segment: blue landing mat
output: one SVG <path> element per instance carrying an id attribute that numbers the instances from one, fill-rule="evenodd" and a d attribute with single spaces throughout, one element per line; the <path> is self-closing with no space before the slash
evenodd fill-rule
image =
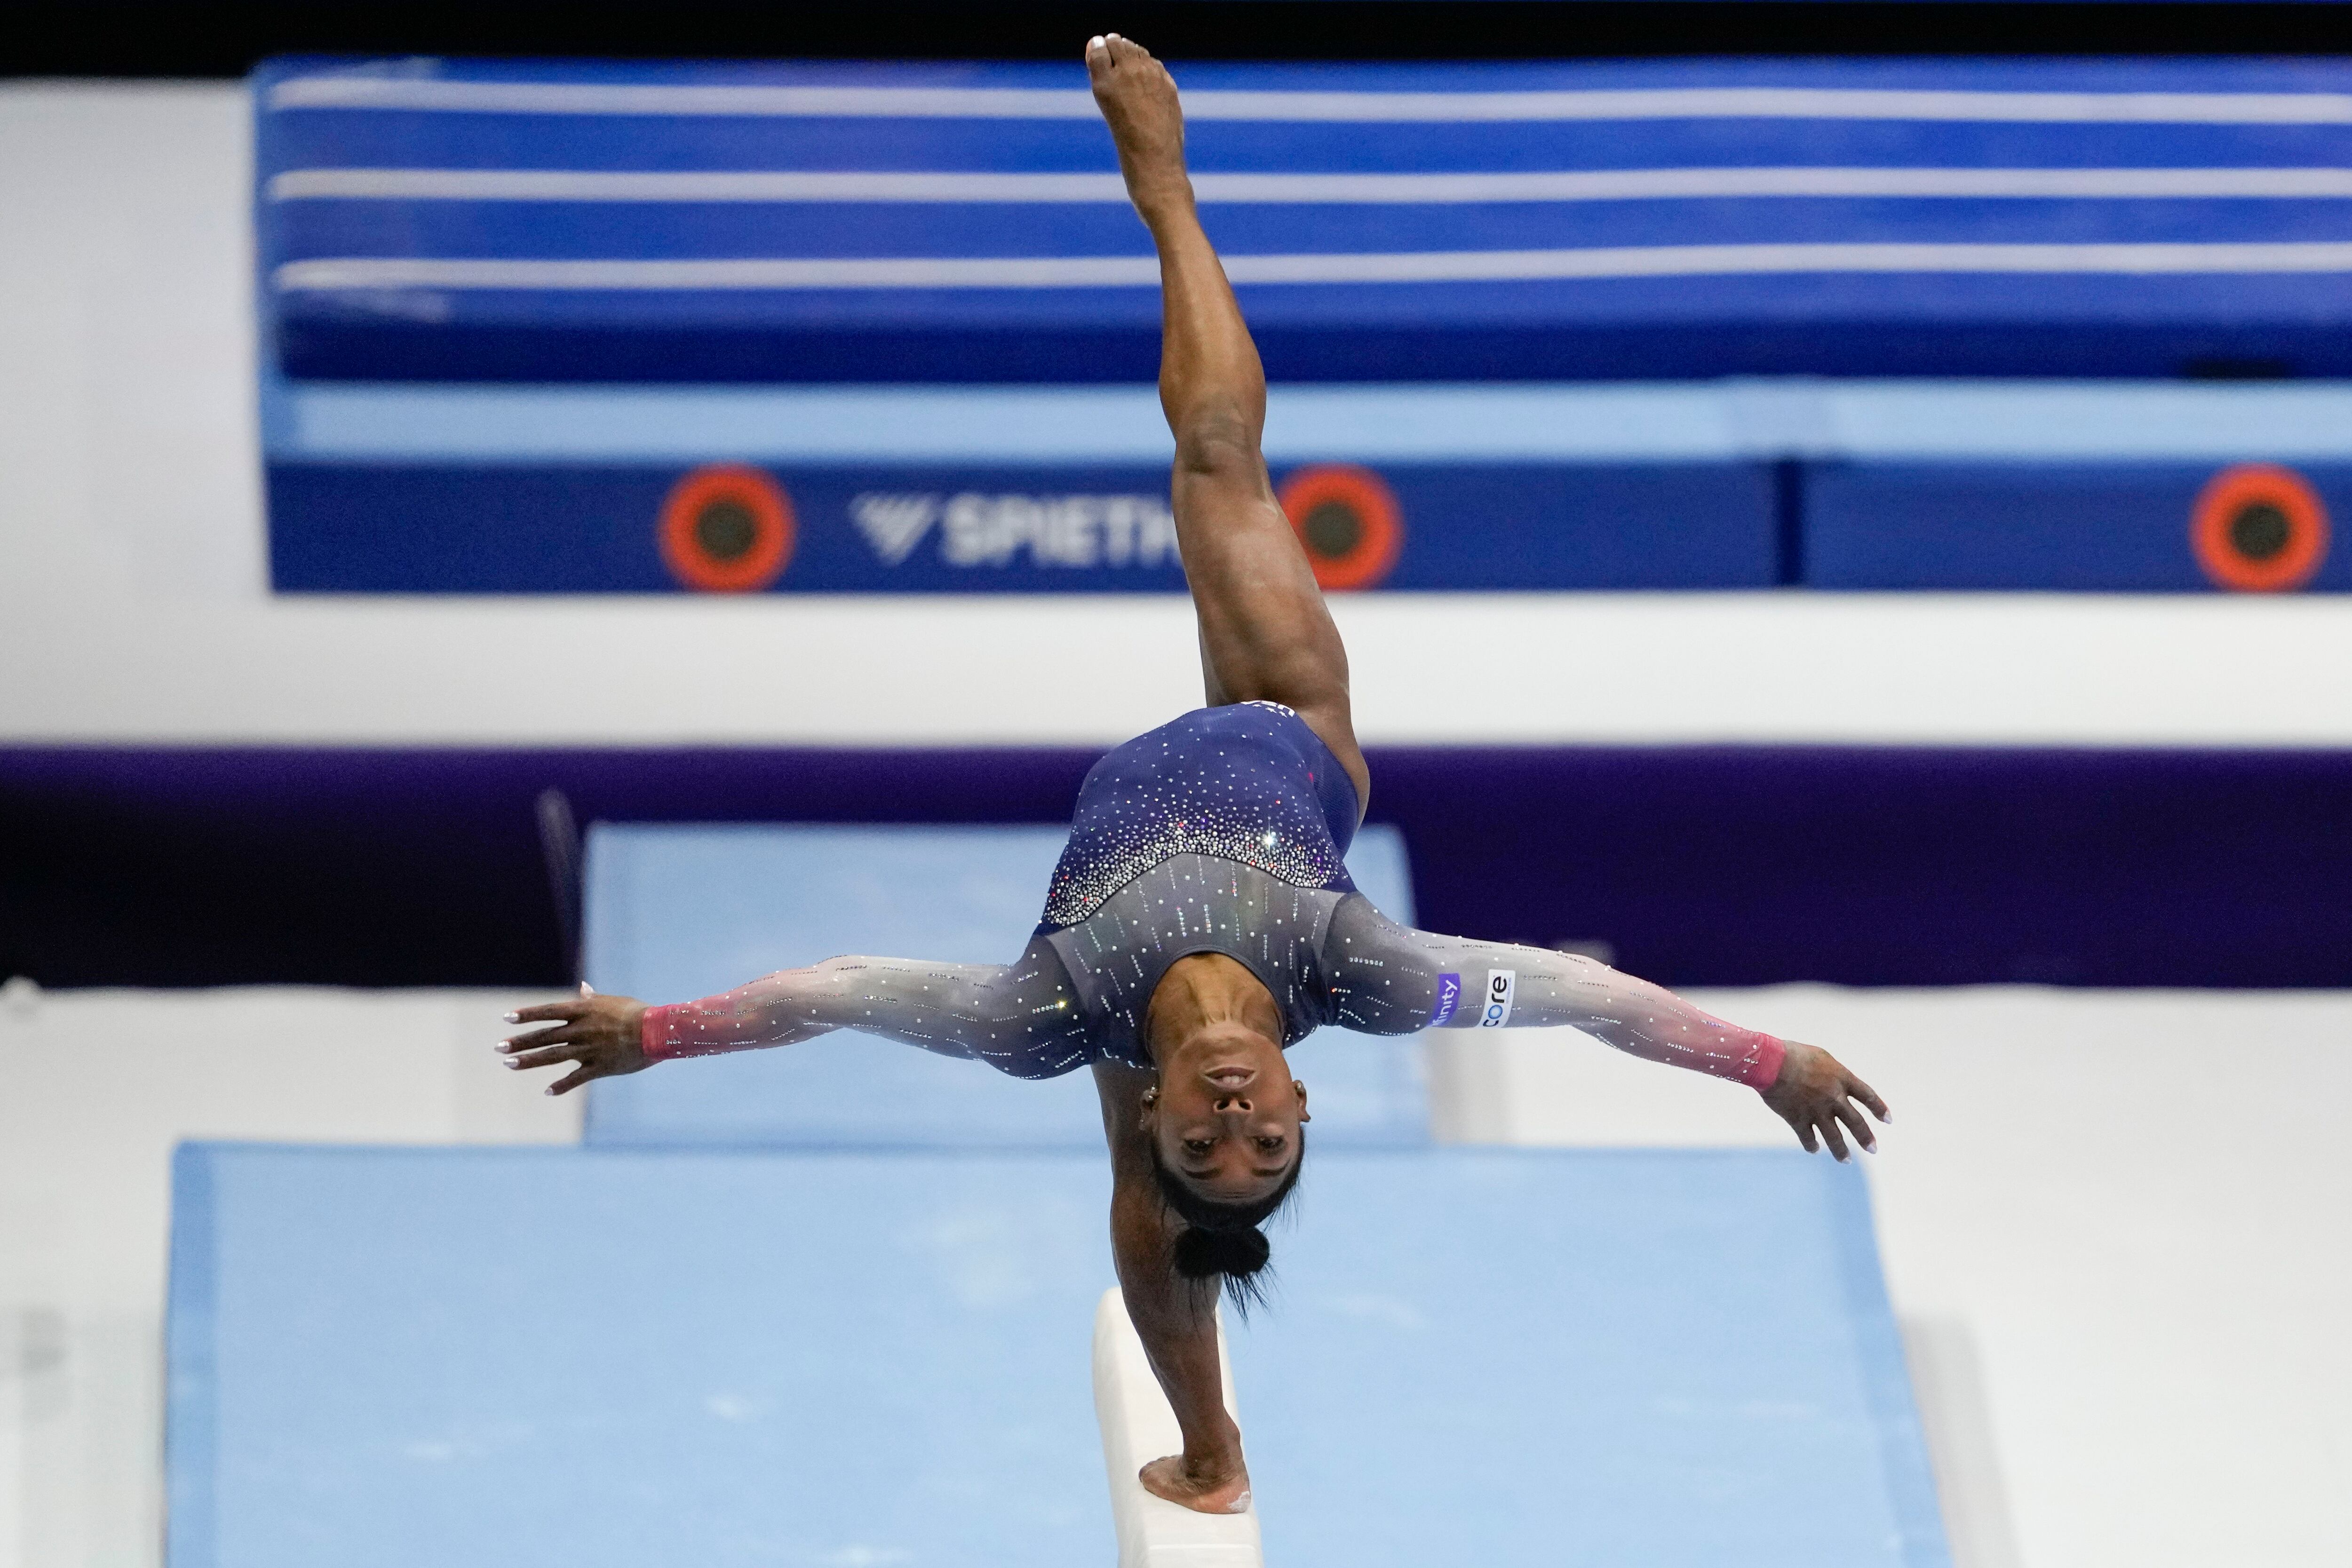
<path id="1" fill-rule="evenodd" d="M 175 1162 L 168 1449 L 171 1568 L 511 1568 L 951 1563 L 1099 1568 L 1113 1549 L 1087 1384 L 1092 1302 L 1108 1281 L 1101 1158 L 1072 1154 L 666 1154 L 554 1151 L 384 1151 L 188 1145 Z M 1793 1153 L 1448 1152 L 1318 1153 L 1301 1188 L 1301 1222 L 1277 1235 L 1279 1301 L 1233 1340 L 1269 1562 L 1295 1568 L 1622 1564 L 1633 1568 L 1943 1568 L 1948 1563 L 1859 1173 Z"/>
<path id="2" fill-rule="evenodd" d="M 1026 944 L 1066 834 L 1061 827 L 598 825 L 590 834 L 585 908 L 585 973 L 598 989 L 668 1002 L 711 994 L 766 973 L 846 952 L 1006 963 Z M 1035 1082 L 846 1031 L 792 1048 L 675 1063 L 592 1087 L 586 1139 L 596 1145 L 757 1145 L 964 1148 L 1100 1146 L 1100 1115 L 1090 1073 Z M 1318 1145 L 1420 1143 L 1428 1136 L 1419 1042 L 1325 1030 L 1292 1049 L 1292 1059 L 1313 1092 Z M 1359 833 L 1347 862 L 1360 889 L 1391 917 L 1411 921 L 1413 908 L 1403 840 L 1392 826 L 1370 826 Z"/>

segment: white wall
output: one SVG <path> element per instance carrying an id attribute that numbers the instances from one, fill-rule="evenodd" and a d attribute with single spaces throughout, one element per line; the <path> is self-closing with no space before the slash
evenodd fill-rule
<path id="1" fill-rule="evenodd" d="M 1116 742 L 1199 700 L 1186 607 L 1167 599 L 272 600 L 266 595 L 252 386 L 244 97 L 232 87 L 0 87 L 0 740 L 515 743 Z M 1368 741 L 1836 741 L 2251 744 L 2352 742 L 2352 599 L 1763 595 L 1367 597 L 1339 607 L 1355 665 L 1360 731 Z"/>

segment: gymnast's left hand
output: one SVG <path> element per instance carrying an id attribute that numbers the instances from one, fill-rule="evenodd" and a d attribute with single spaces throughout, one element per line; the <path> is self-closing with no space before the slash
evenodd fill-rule
<path id="1" fill-rule="evenodd" d="M 572 1064 L 572 1070 L 545 1090 L 558 1096 L 596 1079 L 637 1072 L 650 1065 L 641 1047 L 641 1025 L 647 1005 L 631 997 L 598 995 L 583 984 L 578 998 L 523 1008 L 507 1016 L 509 1023 L 552 1023 L 558 1026 L 502 1039 L 496 1047 L 510 1068 L 531 1068 Z"/>
<path id="2" fill-rule="evenodd" d="M 1882 1124 L 1891 1119 L 1885 1101 L 1865 1083 L 1822 1049 L 1793 1041 L 1784 1041 L 1786 1053 L 1778 1078 L 1770 1087 L 1759 1091 L 1769 1106 L 1790 1124 L 1809 1153 L 1824 1142 L 1837 1160 L 1843 1162 L 1851 1158 L 1844 1133 L 1848 1129 L 1863 1149 L 1875 1152 L 1875 1138 L 1854 1101 L 1860 1101 Z"/>

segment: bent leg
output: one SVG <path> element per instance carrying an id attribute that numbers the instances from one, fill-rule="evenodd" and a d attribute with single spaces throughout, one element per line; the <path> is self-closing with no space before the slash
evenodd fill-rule
<path id="1" fill-rule="evenodd" d="M 1276 500 L 1260 447 L 1266 396 L 1262 365 L 1220 262 L 1198 220 L 1183 161 L 1181 112 L 1172 78 L 1146 50 L 1116 35 L 1089 44 L 1087 62 L 1097 99 L 1113 132 L 1130 196 L 1153 237 L 1160 256 L 1163 299 L 1162 406 L 1177 442 L 1171 496 L 1182 560 L 1195 605 L 1208 700 L 1212 704 L 1264 700 L 1291 707 L 1325 741 L 1354 782 L 1360 803 L 1369 798 L 1369 774 L 1352 730 L 1346 653 L 1297 538 Z"/>

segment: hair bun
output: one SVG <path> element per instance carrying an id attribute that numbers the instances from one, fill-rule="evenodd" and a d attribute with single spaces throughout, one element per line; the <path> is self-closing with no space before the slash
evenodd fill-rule
<path id="1" fill-rule="evenodd" d="M 1270 1243 L 1262 1232 L 1253 1227 L 1232 1230 L 1211 1230 L 1195 1226 L 1185 1228 L 1173 1243 L 1173 1263 L 1178 1275 L 1199 1280 L 1221 1275 L 1233 1279 L 1245 1279 L 1264 1269 L 1270 1260 Z"/>

